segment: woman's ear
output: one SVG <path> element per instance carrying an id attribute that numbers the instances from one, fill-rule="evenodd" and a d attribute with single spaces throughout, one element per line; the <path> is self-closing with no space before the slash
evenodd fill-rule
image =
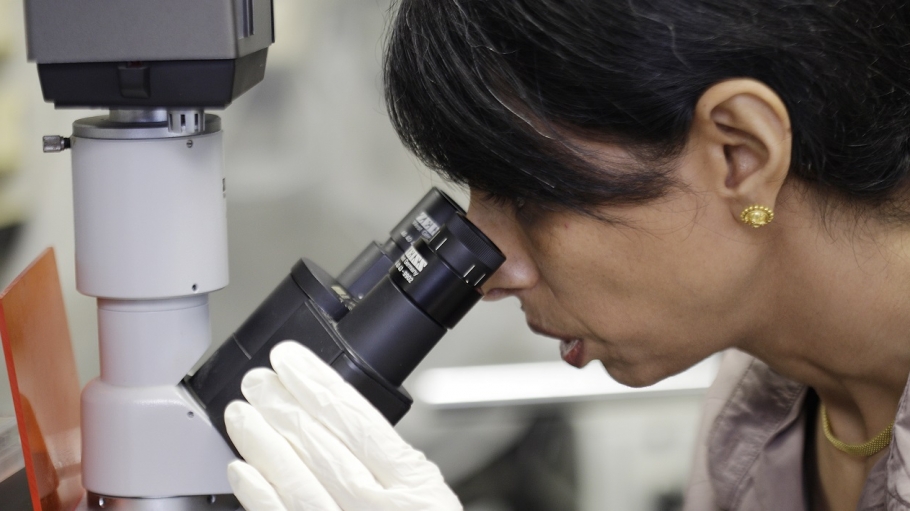
<path id="1" fill-rule="evenodd" d="M 779 96 L 764 83 L 751 79 L 733 79 L 712 85 L 701 97 L 696 105 L 690 137 L 690 152 L 696 152 L 700 163 L 700 180 L 729 204 L 731 212 L 737 219 L 744 208 L 756 204 L 773 208 L 790 167 L 792 146 L 791 126 L 788 111 Z"/>

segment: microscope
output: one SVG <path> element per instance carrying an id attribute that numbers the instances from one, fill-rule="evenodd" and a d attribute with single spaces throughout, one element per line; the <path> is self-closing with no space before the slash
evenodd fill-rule
<path id="1" fill-rule="evenodd" d="M 267 365 L 271 346 L 288 339 L 303 343 L 333 367 L 394 423 L 410 408 L 411 400 L 400 384 L 434 345 L 480 298 L 479 286 L 505 261 L 500 251 L 464 217 L 464 212 L 444 194 L 434 189 L 392 229 L 388 241 L 370 244 L 336 279 L 303 258 L 255 312 L 193 375 L 187 375 L 211 344 L 208 294 L 228 285 L 226 206 L 221 120 L 206 110 L 222 109 L 263 79 L 268 48 L 274 40 L 273 8 L 271 0 L 24 0 L 29 60 L 36 62 L 44 98 L 59 108 L 108 109 L 108 114 L 76 120 L 71 137 L 44 137 L 45 152 L 72 152 L 77 290 L 97 299 L 101 375 L 87 384 L 82 393 L 82 481 L 86 490 L 85 509 L 131 511 L 237 510 L 239 506 L 226 479 L 226 465 L 237 457 L 224 431 L 223 410 L 232 399 L 242 399 L 239 382 L 248 370 Z"/>

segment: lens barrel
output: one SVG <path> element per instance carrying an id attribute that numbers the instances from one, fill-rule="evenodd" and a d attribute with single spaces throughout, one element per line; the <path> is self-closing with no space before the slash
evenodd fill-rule
<path id="1" fill-rule="evenodd" d="M 362 299 L 387 273 L 392 264 L 417 240 L 432 238 L 456 213 L 464 213 L 463 209 L 448 196 L 439 190 L 434 188 L 423 197 L 418 203 L 390 232 L 390 238 L 381 244 L 374 242 L 365 248 L 339 275 L 337 280 L 355 300 Z"/>
<path id="2" fill-rule="evenodd" d="M 482 296 L 478 289 L 493 272 L 501 265 L 505 258 L 495 245 L 460 213 L 451 218 L 443 228 L 428 242 L 418 241 L 398 260 L 390 274 L 391 280 L 429 316 L 442 325 L 451 329 Z"/>
<path id="3" fill-rule="evenodd" d="M 338 331 L 355 353 L 393 385 L 398 386 L 435 345 L 448 329 L 455 326 L 482 296 L 478 289 L 506 258 L 494 244 L 459 212 L 429 241 L 419 240 L 397 260 L 387 276 L 351 311 L 338 322 Z"/>

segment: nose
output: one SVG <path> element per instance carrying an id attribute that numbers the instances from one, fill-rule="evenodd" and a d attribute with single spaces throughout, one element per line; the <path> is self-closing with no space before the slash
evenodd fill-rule
<path id="1" fill-rule="evenodd" d="M 518 296 L 522 291 L 533 288 L 539 280 L 539 275 L 530 250 L 527 235 L 518 221 L 512 206 L 499 204 L 472 190 L 467 218 L 493 241 L 506 257 L 505 262 L 489 279 L 482 287 L 485 300 L 492 301 L 512 296 Z"/>

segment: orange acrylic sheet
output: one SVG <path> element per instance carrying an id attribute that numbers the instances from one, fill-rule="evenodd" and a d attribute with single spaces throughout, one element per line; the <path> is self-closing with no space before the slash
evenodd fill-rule
<path id="1" fill-rule="evenodd" d="M 21 440 L 32 503 L 34 511 L 73 511 L 84 494 L 81 481 L 80 389 L 53 248 L 48 248 L 0 294 L 0 331 Z"/>

